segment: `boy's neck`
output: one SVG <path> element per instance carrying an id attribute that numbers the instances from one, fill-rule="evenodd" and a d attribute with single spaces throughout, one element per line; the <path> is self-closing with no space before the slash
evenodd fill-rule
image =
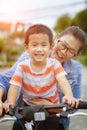
<path id="1" fill-rule="evenodd" d="M 38 72 L 42 71 L 45 67 L 46 66 L 46 62 L 42 63 L 43 62 L 37 62 L 31 61 L 31 63 L 30 63 L 33 70 L 33 71 Z"/>

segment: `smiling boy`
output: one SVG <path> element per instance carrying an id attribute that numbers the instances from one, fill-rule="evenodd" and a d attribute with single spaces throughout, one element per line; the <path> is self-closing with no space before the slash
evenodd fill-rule
<path id="1" fill-rule="evenodd" d="M 53 39 L 53 35 L 51 31 L 47 26 L 39 24 L 38 24 L 31 26 L 27 31 L 25 37 L 25 42 L 27 49 L 28 52 L 30 56 L 30 58 L 18 64 L 17 68 L 10 82 L 11 85 L 9 90 L 8 93 L 7 102 L 4 107 L 7 113 L 9 110 L 9 105 L 15 106 L 13 105 L 15 105 L 18 92 L 19 88 L 22 87 L 22 94 L 23 100 L 26 105 L 29 105 L 32 99 L 46 99 L 51 104 L 57 104 L 59 103 L 58 90 L 56 86 L 57 84 L 58 83 L 64 95 L 62 102 L 64 103 L 66 102 L 72 106 L 74 106 L 76 103 L 76 107 L 78 104 L 78 100 L 74 98 L 72 93 L 71 88 L 68 82 L 65 77 L 66 73 L 59 62 L 57 60 L 49 58 L 48 57 L 52 45 Z"/>

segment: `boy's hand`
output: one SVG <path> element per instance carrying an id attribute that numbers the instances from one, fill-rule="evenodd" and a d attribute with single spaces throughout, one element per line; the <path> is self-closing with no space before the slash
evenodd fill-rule
<path id="1" fill-rule="evenodd" d="M 78 107 L 79 103 L 80 100 L 75 98 L 71 96 L 64 96 L 62 99 L 62 103 L 68 103 L 69 107 L 71 108 L 75 107 L 76 109 Z"/>
<path id="2" fill-rule="evenodd" d="M 6 102 L 7 103 L 3 103 L 3 107 L 6 113 L 10 112 L 9 111 L 9 107 L 10 105 L 13 109 L 14 107 L 14 105 L 10 103 L 10 104 Z"/>

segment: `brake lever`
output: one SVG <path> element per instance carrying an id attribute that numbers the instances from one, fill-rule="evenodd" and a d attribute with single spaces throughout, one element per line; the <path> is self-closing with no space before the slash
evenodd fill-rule
<path id="1" fill-rule="evenodd" d="M 9 107 L 9 114 L 10 116 L 14 116 L 15 112 L 15 108 L 12 108 L 11 104 Z"/>
<path id="2" fill-rule="evenodd" d="M 12 108 L 11 104 L 9 107 L 9 114 L 10 116 L 14 116 L 18 119 L 22 119 L 23 117 L 23 113 L 22 115 L 23 111 L 23 108 L 21 107 L 16 107 Z"/>
<path id="3" fill-rule="evenodd" d="M 15 111 L 15 117 L 18 119 L 22 119 L 23 117 L 23 107 L 17 107 Z"/>

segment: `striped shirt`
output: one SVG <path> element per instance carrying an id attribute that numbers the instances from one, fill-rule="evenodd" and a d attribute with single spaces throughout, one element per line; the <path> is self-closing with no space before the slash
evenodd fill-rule
<path id="1" fill-rule="evenodd" d="M 59 62 L 57 60 L 49 58 L 47 58 L 47 62 L 45 68 L 40 72 L 34 72 L 30 64 L 30 59 L 25 60 L 18 65 L 16 70 L 10 82 L 11 84 L 16 86 L 18 87 L 22 87 L 23 96 L 23 100 L 26 102 L 28 102 L 29 99 L 38 98 L 43 98 L 48 100 L 53 103 L 59 103 L 58 92 L 58 90 L 56 86 L 58 81 L 57 80 L 59 77 L 65 75 L 66 73 Z"/>

